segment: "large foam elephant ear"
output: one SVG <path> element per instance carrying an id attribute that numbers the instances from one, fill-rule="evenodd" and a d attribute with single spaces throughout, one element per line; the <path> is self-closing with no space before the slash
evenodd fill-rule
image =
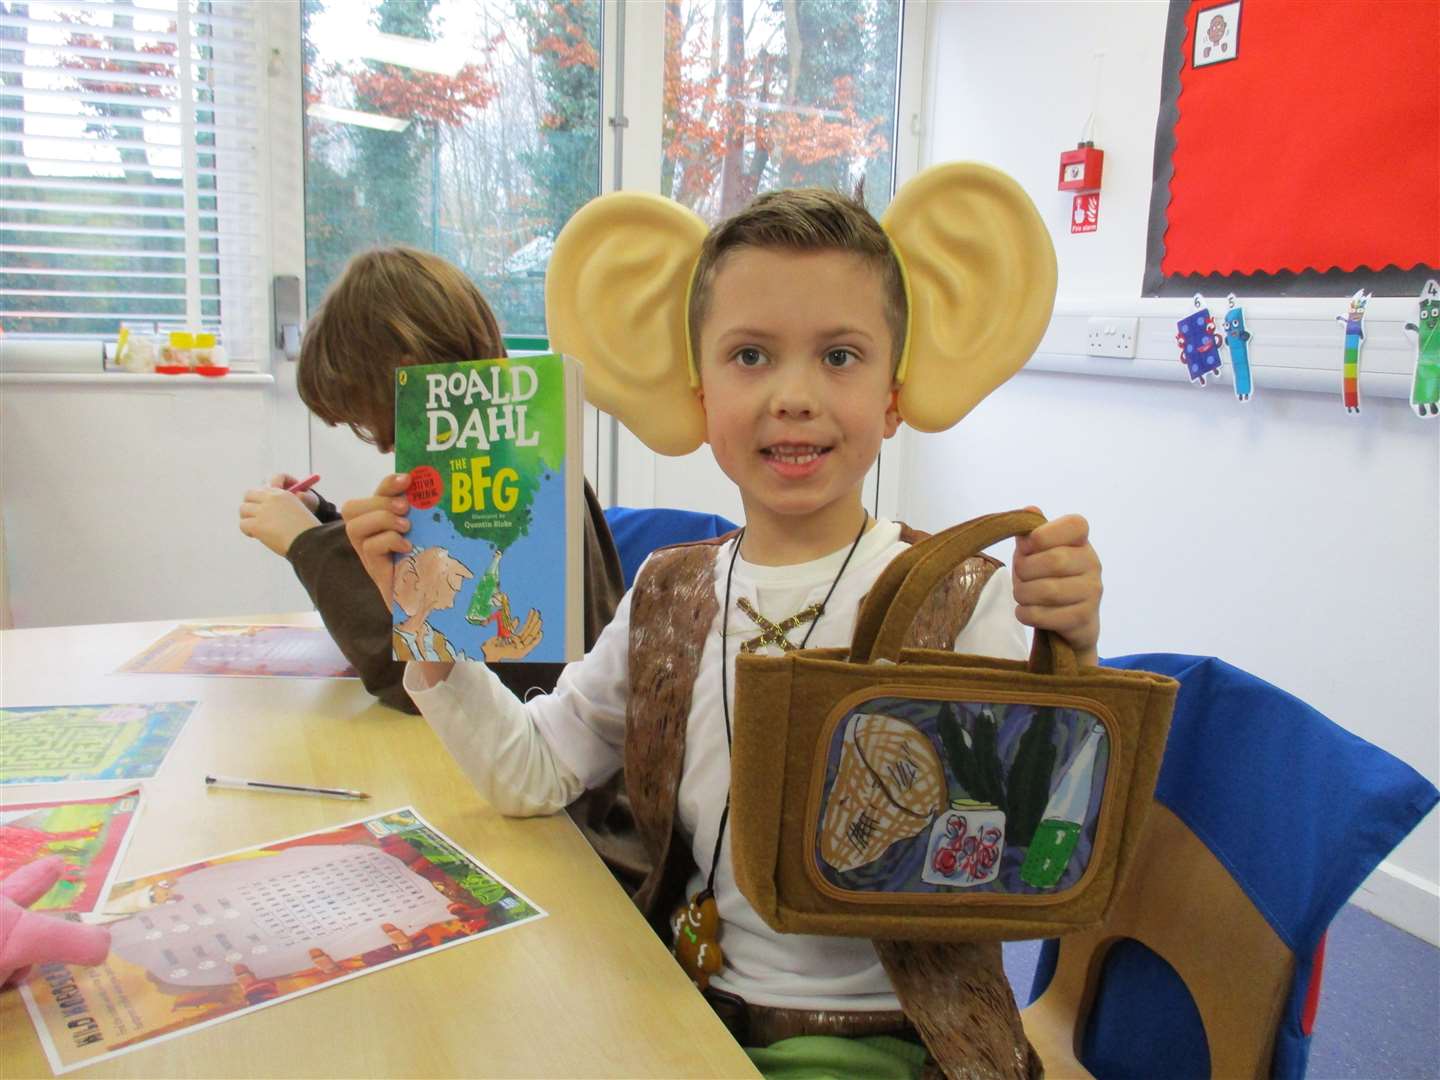
<path id="1" fill-rule="evenodd" d="M 596 198 L 576 213 L 559 234 L 549 263 L 545 287 L 546 313 L 551 349 L 573 355 L 583 363 L 585 392 L 590 403 L 616 417 L 651 449 L 668 456 L 690 453 L 705 440 L 704 412 L 690 380 L 687 328 L 688 287 L 708 228 L 701 218 L 672 200 L 637 192 L 618 192 Z"/>
<path id="2" fill-rule="evenodd" d="M 950 427 L 1027 362 L 1048 326 L 1055 298 L 1057 276 L 1055 254 L 1047 227 L 1023 189 L 1003 172 L 975 163 L 952 163 L 928 168 L 900 188 L 881 221 L 900 257 L 906 277 L 910 305 L 908 337 L 899 372 L 901 418 L 920 431 L 938 431 Z"/>

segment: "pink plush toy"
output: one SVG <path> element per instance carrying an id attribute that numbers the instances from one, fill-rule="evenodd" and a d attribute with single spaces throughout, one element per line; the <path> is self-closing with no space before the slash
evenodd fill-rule
<path id="1" fill-rule="evenodd" d="M 60 962 L 93 965 L 101 963 L 109 953 L 110 932 L 102 927 L 81 925 L 56 916 L 27 911 L 27 907 L 46 893 L 60 877 L 65 864 L 61 856 L 51 856 L 24 866 L 0 881 L 0 987 L 7 986 L 18 973 L 22 979 L 27 966 L 39 962 Z"/>

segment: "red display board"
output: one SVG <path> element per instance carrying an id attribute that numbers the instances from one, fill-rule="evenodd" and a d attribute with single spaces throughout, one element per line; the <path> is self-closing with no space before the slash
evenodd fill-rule
<path id="1" fill-rule="evenodd" d="M 1235 4 L 1193 2 L 1187 16 L 1162 270 L 1167 275 L 1372 269 L 1440 265 L 1440 3 L 1435 0 L 1302 0 L 1242 0 L 1230 58 L 1195 65 L 1197 19 L 1202 54 L 1219 8 L 1229 16 Z"/>

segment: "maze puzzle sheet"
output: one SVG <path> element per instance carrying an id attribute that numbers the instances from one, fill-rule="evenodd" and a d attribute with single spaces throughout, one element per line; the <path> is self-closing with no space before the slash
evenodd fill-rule
<path id="1" fill-rule="evenodd" d="M 142 779 L 155 775 L 196 704 L 195 700 L 145 704 L 110 704 L 0 708 L 0 784 Z"/>
<path id="2" fill-rule="evenodd" d="M 121 883 L 113 888 L 102 913 L 113 935 L 110 957 L 95 969 L 52 964 L 37 966 L 21 992 L 56 1074 L 204 1027 L 379 969 L 544 916 L 541 910 L 406 807 L 336 828 L 239 851 Z"/>
<path id="3" fill-rule="evenodd" d="M 31 910 L 86 913 L 94 910 L 120 863 L 141 798 L 140 788 L 117 795 L 83 800 L 0 804 L 0 879 L 30 862 L 58 854 L 66 861 L 60 880 L 44 895 L 29 905 Z"/>
<path id="4" fill-rule="evenodd" d="M 194 624 L 178 626 L 117 670 L 122 673 L 165 674 L 246 677 L 333 678 L 358 676 L 324 627 L 252 624 Z"/>

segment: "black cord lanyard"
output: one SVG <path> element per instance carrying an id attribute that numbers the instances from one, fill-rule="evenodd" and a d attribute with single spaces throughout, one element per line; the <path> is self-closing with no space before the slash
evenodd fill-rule
<path id="1" fill-rule="evenodd" d="M 728 758 L 732 747 L 732 735 L 728 691 L 728 652 L 727 648 L 728 620 L 734 566 L 745 531 L 742 527 L 734 542 L 726 575 L 722 616 L 721 659 L 721 689 Z M 870 515 L 862 506 L 862 523 L 849 550 L 808 628 L 798 648 L 804 649 L 827 606 L 844 572 L 856 551 L 869 523 Z M 705 893 L 713 897 L 718 864 L 730 805 L 729 786 L 719 826 Z"/>

